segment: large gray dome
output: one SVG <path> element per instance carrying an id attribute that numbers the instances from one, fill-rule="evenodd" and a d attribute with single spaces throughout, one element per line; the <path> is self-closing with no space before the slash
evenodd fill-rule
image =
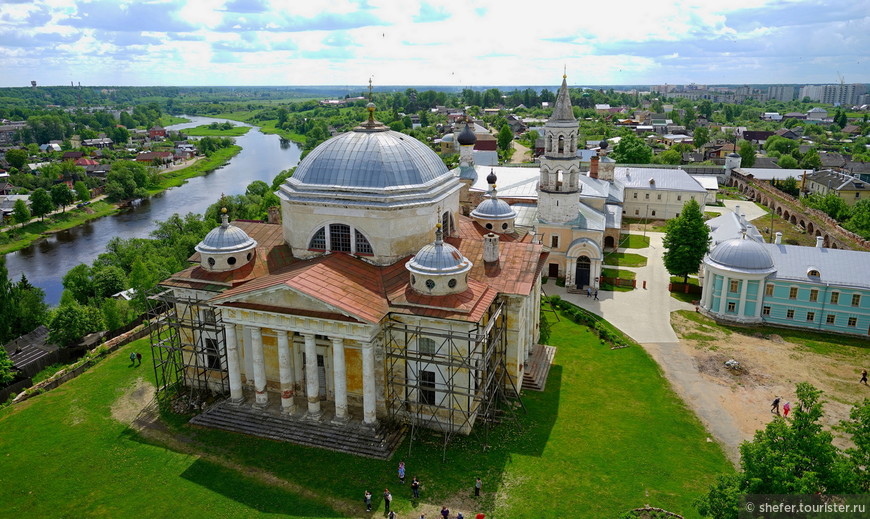
<path id="1" fill-rule="evenodd" d="M 470 215 L 475 218 L 500 220 L 505 219 L 511 219 L 517 217 L 517 212 L 506 202 L 495 197 L 491 197 L 481 202 L 476 209 L 472 211 Z"/>
<path id="2" fill-rule="evenodd" d="M 773 269 L 774 263 L 764 244 L 748 239 L 731 239 L 718 244 L 709 254 L 708 260 L 723 268 L 744 271 L 765 271 Z"/>
<path id="3" fill-rule="evenodd" d="M 445 174 L 448 170 L 439 156 L 423 143 L 410 136 L 398 132 L 387 130 L 374 131 L 357 129 L 334 137 L 316 147 L 298 166 L 293 176 L 300 184 L 366 188 L 385 188 L 424 185 Z"/>

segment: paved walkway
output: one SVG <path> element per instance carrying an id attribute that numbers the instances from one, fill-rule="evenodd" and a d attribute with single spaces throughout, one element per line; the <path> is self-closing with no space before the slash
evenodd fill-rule
<path id="1" fill-rule="evenodd" d="M 728 211 L 734 212 L 735 209 L 738 205 L 740 208 L 740 212 L 746 216 L 747 220 L 751 221 L 766 215 L 768 214 L 762 207 L 750 201 L 732 200 L 723 200 L 725 207 L 707 206 L 703 211 L 721 213 Z"/>
<path id="2" fill-rule="evenodd" d="M 670 276 L 663 264 L 663 233 L 647 232 L 651 246 L 647 249 L 633 249 L 629 252 L 642 254 L 648 258 L 648 266 L 633 269 L 637 274 L 638 289 L 627 292 L 599 291 L 599 302 L 582 294 L 569 294 L 565 289 L 549 283 L 543 287 L 547 295 L 558 295 L 562 298 L 603 317 L 643 346 L 659 365 L 674 389 L 701 420 L 707 429 L 720 443 L 731 460 L 736 463 L 738 456 L 738 446 L 743 439 L 738 429 L 726 413 L 720 411 L 720 399 L 724 397 L 725 391 L 714 384 L 703 379 L 686 347 L 680 343 L 670 324 L 670 312 L 681 309 L 694 309 L 693 306 L 670 297 L 668 286 Z M 644 280 L 648 284 L 646 289 L 642 288 Z"/>

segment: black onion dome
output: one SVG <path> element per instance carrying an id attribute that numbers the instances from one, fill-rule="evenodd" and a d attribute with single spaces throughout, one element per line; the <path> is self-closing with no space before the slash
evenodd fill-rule
<path id="1" fill-rule="evenodd" d="M 459 135 L 457 140 L 460 145 L 471 145 L 475 144 L 477 139 L 476 136 L 467 123 L 466 123 L 465 127 Z"/>
<path id="2" fill-rule="evenodd" d="M 606 139 L 602 139 L 599 144 L 599 146 L 601 149 L 605 149 L 607 148 L 609 144 L 607 140 Z"/>
<path id="3" fill-rule="evenodd" d="M 490 173 L 486 178 L 487 183 L 491 185 L 496 184 L 497 180 L 497 177 L 492 169 Z"/>

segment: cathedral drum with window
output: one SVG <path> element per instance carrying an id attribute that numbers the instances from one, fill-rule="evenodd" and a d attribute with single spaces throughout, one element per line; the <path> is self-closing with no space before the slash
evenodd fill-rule
<path id="1" fill-rule="evenodd" d="M 162 314 L 153 340 L 158 371 L 158 392 L 178 385 L 209 390 L 229 397 L 220 405 L 281 415 L 288 420 L 325 422 L 339 428 L 350 422 L 374 426 L 382 422 L 411 424 L 445 432 L 468 434 L 484 414 L 494 412 L 500 399 L 518 396 L 525 363 L 536 346 L 539 330 L 541 272 L 549 253 L 529 235 L 513 233 L 515 213 L 497 200 L 495 192 L 473 219 L 461 215 L 459 208 L 460 179 L 425 144 L 374 121 L 374 105 L 369 106 L 369 120 L 349 132 L 332 138 L 314 149 L 280 188 L 282 224 L 224 220 L 199 245 L 191 260 L 195 265 L 161 282 L 170 310 Z"/>

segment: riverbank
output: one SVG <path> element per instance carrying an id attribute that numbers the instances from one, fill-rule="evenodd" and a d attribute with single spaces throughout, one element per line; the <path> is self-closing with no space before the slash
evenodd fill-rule
<path id="1" fill-rule="evenodd" d="M 23 227 L 10 229 L 0 235 L 0 254 L 6 254 L 20 250 L 40 239 L 52 234 L 78 226 L 90 221 L 117 213 L 120 209 L 120 204 L 111 203 L 99 200 L 85 207 L 72 209 L 65 212 L 56 213 L 44 221 L 32 221 Z M 158 187 L 148 190 L 149 197 L 185 183 L 188 179 L 204 175 L 224 165 L 242 150 L 241 146 L 234 145 L 230 147 L 217 150 L 209 157 L 198 159 L 190 166 L 161 174 Z"/>

